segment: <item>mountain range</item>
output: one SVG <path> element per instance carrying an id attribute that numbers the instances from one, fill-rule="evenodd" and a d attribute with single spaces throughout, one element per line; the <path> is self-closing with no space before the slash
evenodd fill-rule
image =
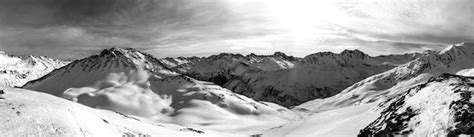
<path id="1" fill-rule="evenodd" d="M 453 136 L 474 134 L 474 102 L 471 97 L 474 93 L 473 87 L 474 62 L 474 43 L 461 43 L 452 45 L 440 51 L 374 56 L 370 56 L 358 50 L 345 50 L 340 53 L 320 52 L 300 58 L 277 52 L 271 55 L 240 54 L 224 53 L 207 57 L 185 57 L 157 59 L 147 53 L 129 48 L 114 48 L 106 49 L 96 55 L 70 62 L 35 56 L 21 57 L 0 53 L 0 69 L 6 73 L 1 75 L 3 86 L 0 101 L 3 115 L 1 121 L 6 123 L 2 133 L 8 136 L 31 128 L 36 129 L 24 135 L 45 131 L 43 135 L 55 135 L 50 130 L 58 131 L 56 135 L 87 136 L 95 136 L 111 134 L 130 135 L 151 135 L 188 136 L 192 135 L 215 136 L 386 136 L 400 135 L 421 136 Z M 76 119 L 86 120 L 86 116 L 78 116 L 73 113 L 80 113 L 91 117 L 91 122 L 85 123 Z M 71 119 L 75 119 L 77 126 L 66 123 Z M 91 128 L 92 123 L 103 126 L 97 129 Z M 49 124 L 33 121 L 52 120 Z M 46 114 L 31 114 L 37 111 Z M 19 125 L 25 125 L 20 128 L 12 128 Z M 12 87 L 21 85 L 21 89 Z"/>

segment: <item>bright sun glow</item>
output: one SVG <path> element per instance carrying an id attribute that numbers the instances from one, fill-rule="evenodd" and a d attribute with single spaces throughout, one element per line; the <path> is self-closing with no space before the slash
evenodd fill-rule
<path id="1" fill-rule="evenodd" d="M 322 27 L 332 22 L 343 21 L 344 18 L 340 11 L 336 9 L 334 5 L 334 1 L 324 0 L 261 0 L 265 2 L 268 7 L 267 12 L 269 17 L 273 19 L 278 27 L 287 30 L 294 37 L 298 38 L 302 38 L 312 36 L 308 34 L 314 33 L 317 28 Z"/>
<path id="2" fill-rule="evenodd" d="M 286 31 L 285 35 L 287 34 L 296 40 L 300 39 L 304 39 L 313 36 L 312 34 L 320 32 L 317 30 L 327 30 L 328 24 L 340 23 L 341 22 L 346 22 L 347 16 L 341 10 L 337 8 L 338 0 L 234 0 L 230 3 L 233 5 L 244 5 L 241 7 L 251 6 L 255 6 L 252 4 L 257 4 L 261 6 L 261 9 L 256 13 L 252 12 L 252 14 L 258 14 L 269 21 L 271 25 L 279 30 Z"/>

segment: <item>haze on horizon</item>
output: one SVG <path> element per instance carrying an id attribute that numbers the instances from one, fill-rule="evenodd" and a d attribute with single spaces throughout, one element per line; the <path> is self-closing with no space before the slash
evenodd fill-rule
<path id="1" fill-rule="evenodd" d="M 474 41 L 474 1 L 467 0 L 311 0 L 0 0 L 0 50 L 8 53 L 26 55 L 44 55 L 57 58 L 78 58 L 97 53 L 101 49 L 113 47 L 130 47 L 145 51 L 157 57 L 196 56 L 204 56 L 226 52 L 247 54 L 252 52 L 258 54 L 270 54 L 276 51 L 281 51 L 291 55 L 302 56 L 321 51 L 339 52 L 345 49 L 359 49 L 371 55 L 411 52 L 429 49 L 438 49 L 450 44 Z"/>

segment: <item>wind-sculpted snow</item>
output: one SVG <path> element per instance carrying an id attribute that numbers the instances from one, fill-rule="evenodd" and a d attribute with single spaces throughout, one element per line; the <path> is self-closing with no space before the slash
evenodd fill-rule
<path id="1" fill-rule="evenodd" d="M 91 86 L 87 86 L 78 88 L 70 88 L 62 93 L 62 97 L 67 99 L 74 100 L 82 104 L 93 107 L 118 111 L 123 113 L 145 117 L 158 117 L 156 120 L 165 121 L 162 117 L 167 116 L 171 116 L 170 122 L 174 122 L 184 124 L 199 124 L 210 119 L 215 120 L 224 120 L 236 118 L 240 115 L 280 115 L 282 118 L 284 113 L 279 112 L 261 103 L 256 102 L 252 100 L 210 83 L 201 82 L 182 76 L 178 76 L 165 78 L 151 77 L 144 71 L 134 71 L 127 73 L 111 73 L 102 80 L 99 80 Z M 294 117 L 288 116 L 287 119 L 293 119 Z M 208 110 L 203 113 L 202 109 Z M 290 111 L 282 109 L 284 111 Z"/>
<path id="2" fill-rule="evenodd" d="M 246 126 L 253 126 L 260 125 L 269 126 L 272 125 L 263 121 L 270 121 L 270 123 L 280 123 L 298 118 L 294 113 L 287 109 L 277 105 L 258 102 L 241 95 L 236 94 L 226 89 L 211 83 L 199 81 L 172 71 L 152 57 L 138 51 L 131 49 L 123 49 L 116 48 L 103 51 L 102 54 L 76 61 L 37 80 L 25 84 L 24 88 L 30 89 L 52 94 L 67 99 L 92 107 L 116 111 L 125 114 L 139 116 L 153 121 L 169 123 L 175 123 L 197 127 L 202 127 L 219 130 L 223 128 L 222 130 L 237 130 Z"/>
<path id="3" fill-rule="evenodd" d="M 474 77 L 465 77 L 448 74 L 444 74 L 439 77 L 431 79 L 426 83 L 417 86 L 390 99 L 381 105 L 384 109 L 381 113 L 381 116 L 365 128 L 361 130 L 359 136 L 381 136 L 400 135 L 423 136 L 455 136 L 463 134 L 466 135 L 474 135 L 474 102 L 471 97 L 474 93 Z"/>
<path id="4" fill-rule="evenodd" d="M 65 65 L 70 62 L 53 59 L 47 57 L 41 56 L 18 56 L 8 55 L 0 51 L 0 87 L 10 87 L 21 86 L 27 82 L 38 78 L 48 73 L 57 68 L 61 67 Z"/>

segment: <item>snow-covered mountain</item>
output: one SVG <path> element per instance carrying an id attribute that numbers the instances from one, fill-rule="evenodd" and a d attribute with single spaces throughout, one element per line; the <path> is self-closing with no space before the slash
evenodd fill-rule
<path id="1" fill-rule="evenodd" d="M 252 54 L 245 56 L 238 54 L 223 54 L 211 56 L 200 60 L 189 65 L 181 72 L 196 79 L 213 82 L 237 93 L 245 95 L 255 99 L 273 102 L 286 106 L 293 106 L 313 99 L 329 97 L 336 94 L 343 89 L 348 86 L 370 76 L 380 73 L 417 58 L 421 54 L 417 53 L 400 55 L 393 55 L 372 57 L 358 50 L 345 50 L 339 54 L 328 52 L 322 52 L 306 56 L 302 59 L 286 55 L 280 52 L 266 56 Z"/>
<path id="2" fill-rule="evenodd" d="M 111 73 L 127 73 L 133 70 L 143 69 L 159 76 L 174 76 L 178 74 L 167 69 L 161 62 L 150 55 L 131 48 L 126 49 L 118 48 L 110 48 L 102 51 L 99 55 L 95 55 L 82 59 L 74 61 L 65 66 L 55 70 L 41 78 L 26 83 L 23 87 L 29 89 L 33 89 L 39 91 L 46 91 L 54 95 L 59 96 L 67 89 L 73 87 L 82 87 L 91 85 L 102 79 L 106 78 Z"/>
<path id="3" fill-rule="evenodd" d="M 336 95 L 325 99 L 318 99 L 307 102 L 298 106 L 296 109 L 309 110 L 316 112 L 329 109 L 380 101 L 392 97 L 417 85 L 427 81 L 432 77 L 436 77 L 444 73 L 471 75 L 470 73 L 474 67 L 474 63 L 471 62 L 474 60 L 474 43 L 461 43 L 459 44 L 452 45 L 443 50 L 438 52 L 432 51 L 425 52 L 418 58 L 405 64 L 399 66 L 385 72 L 372 76 L 354 84 Z"/>
<path id="4" fill-rule="evenodd" d="M 111 48 L 103 51 L 97 55 L 75 61 L 37 80 L 26 83 L 24 88 L 52 94 L 67 99 L 92 107 L 116 111 L 124 114 L 142 117 L 155 122 L 164 123 L 171 123 L 216 130 L 237 130 L 250 126 L 269 126 L 298 118 L 296 114 L 284 107 L 269 102 L 258 102 L 208 82 L 199 81 L 172 71 L 165 64 L 146 53 L 132 49 Z"/>
<path id="5" fill-rule="evenodd" d="M 369 125 L 360 131 L 359 136 L 388 136 L 399 135 L 422 136 L 447 136 L 470 135 L 474 135 L 474 101 L 472 97 L 474 94 L 474 77 L 466 77 L 449 74 L 444 74 L 436 78 L 431 79 L 426 83 L 422 84 L 408 90 L 388 100 L 380 106 L 384 108 L 379 117 Z"/>
<path id="6" fill-rule="evenodd" d="M 70 62 L 50 58 L 43 56 L 19 56 L 9 55 L 1 51 L 0 52 L 0 87 L 8 87 L 21 86 L 27 82 L 38 78 L 48 73 L 57 68 L 61 67 L 65 65 Z"/>

